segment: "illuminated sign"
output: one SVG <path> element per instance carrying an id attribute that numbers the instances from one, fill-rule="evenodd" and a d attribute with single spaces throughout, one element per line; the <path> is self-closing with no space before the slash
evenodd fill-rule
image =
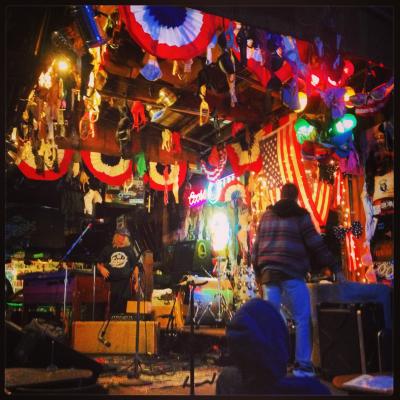
<path id="1" fill-rule="evenodd" d="M 208 201 L 212 204 L 214 204 L 219 200 L 221 193 L 221 192 L 225 185 L 226 185 L 235 179 L 235 176 L 236 175 L 232 174 L 218 180 L 214 183 L 210 182 L 208 186 L 207 193 L 207 197 Z"/>
<path id="2" fill-rule="evenodd" d="M 204 203 L 207 199 L 207 194 L 205 189 L 204 189 L 197 193 L 196 194 L 193 190 L 188 197 L 188 202 L 190 207 L 195 206 L 197 206 Z"/>

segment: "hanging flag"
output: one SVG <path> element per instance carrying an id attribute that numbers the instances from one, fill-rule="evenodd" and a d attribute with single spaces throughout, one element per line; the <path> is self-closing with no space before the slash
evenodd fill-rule
<path id="1" fill-rule="evenodd" d="M 132 5 L 128 6 L 119 6 L 119 11 L 123 22 L 132 38 L 146 51 L 154 56 L 166 59 L 181 60 L 187 60 L 206 53 L 208 47 L 217 29 L 220 18 L 216 16 L 204 13 L 198 10 L 185 7 L 165 6 L 157 6 Z"/>
<path id="2" fill-rule="evenodd" d="M 131 177 L 132 173 L 132 160 L 127 160 L 120 157 L 112 157 L 116 161 L 111 164 L 103 161 L 101 153 L 81 150 L 81 157 L 83 161 L 93 175 L 102 182 L 106 183 L 113 186 L 121 186 L 125 181 Z"/>
<path id="3" fill-rule="evenodd" d="M 325 226 L 333 196 L 333 189 L 332 185 L 322 181 L 312 187 L 308 183 L 304 167 L 301 158 L 301 147 L 296 138 L 296 134 L 294 129 L 295 115 L 292 114 L 283 118 L 279 122 L 279 128 L 273 131 L 270 125 L 264 128 L 265 133 L 259 143 L 262 156 L 263 169 L 266 176 L 266 182 L 271 202 L 274 203 L 280 199 L 280 193 L 282 185 L 288 182 L 294 183 L 299 188 L 299 201 L 300 205 L 308 210 L 314 220 L 320 227 Z"/>

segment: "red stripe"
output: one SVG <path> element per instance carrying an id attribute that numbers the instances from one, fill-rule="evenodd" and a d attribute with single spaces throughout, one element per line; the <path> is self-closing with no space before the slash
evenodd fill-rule
<path id="1" fill-rule="evenodd" d="M 291 143 L 294 147 L 296 156 L 295 159 L 291 159 L 292 163 L 297 163 L 300 175 L 301 176 L 295 176 L 297 180 L 302 182 L 304 187 L 305 193 L 302 197 L 306 196 L 311 208 L 311 211 L 318 222 L 320 226 L 324 226 L 326 221 L 322 220 L 320 214 L 317 212 L 315 204 L 312 198 L 312 193 L 311 191 L 305 175 L 304 165 L 301 162 L 301 148 L 295 136 L 294 125 L 293 119 L 290 123 L 290 131 Z M 305 201 L 304 197 L 302 201 Z"/>

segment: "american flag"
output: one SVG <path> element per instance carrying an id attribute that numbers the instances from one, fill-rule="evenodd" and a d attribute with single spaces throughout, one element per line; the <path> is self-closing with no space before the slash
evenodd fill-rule
<path id="1" fill-rule="evenodd" d="M 299 190 L 299 204 L 308 210 L 316 223 L 321 227 L 325 226 L 332 200 L 333 194 L 333 186 L 323 181 L 320 181 L 312 186 L 308 183 L 304 166 L 302 162 L 300 143 L 298 143 L 294 129 L 295 115 L 292 114 L 281 119 L 279 123 L 279 128 L 273 131 L 270 126 L 265 127 L 263 134 L 259 136 L 259 140 L 260 152 L 262 156 L 263 169 L 266 176 L 266 182 L 271 202 L 274 203 L 280 199 L 280 194 L 282 185 L 289 182 L 296 184 Z"/>

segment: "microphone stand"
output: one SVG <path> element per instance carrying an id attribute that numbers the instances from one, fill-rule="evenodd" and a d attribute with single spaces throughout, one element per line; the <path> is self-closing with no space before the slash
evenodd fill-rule
<path id="1" fill-rule="evenodd" d="M 82 241 L 83 237 L 93 225 L 92 223 L 89 223 L 85 229 L 71 246 L 62 258 L 60 262 L 61 262 L 65 261 L 70 254 L 77 245 Z M 64 286 L 63 303 L 63 307 L 64 321 L 66 317 L 66 301 L 67 293 L 68 273 L 68 267 L 66 267 L 65 269 Z"/>
<path id="2" fill-rule="evenodd" d="M 136 303 L 137 308 L 136 313 L 136 327 L 135 348 L 133 368 L 133 371 L 128 372 L 127 377 L 127 381 L 122 384 L 128 386 L 142 386 L 152 384 L 152 381 L 147 381 L 140 379 L 140 368 L 139 345 L 139 335 L 140 313 L 140 299 L 142 290 L 141 285 L 140 272 L 139 268 L 138 279 L 138 289 L 136 295 Z"/>
<path id="3" fill-rule="evenodd" d="M 193 351 L 194 343 L 194 293 L 195 287 L 201 286 L 205 285 L 208 281 L 203 282 L 198 284 L 193 280 L 186 282 L 190 289 L 190 395 L 194 395 L 195 381 L 194 371 L 195 367 L 194 362 L 194 349 Z M 183 387 L 186 387 L 189 377 L 187 377 L 184 382 Z"/>

